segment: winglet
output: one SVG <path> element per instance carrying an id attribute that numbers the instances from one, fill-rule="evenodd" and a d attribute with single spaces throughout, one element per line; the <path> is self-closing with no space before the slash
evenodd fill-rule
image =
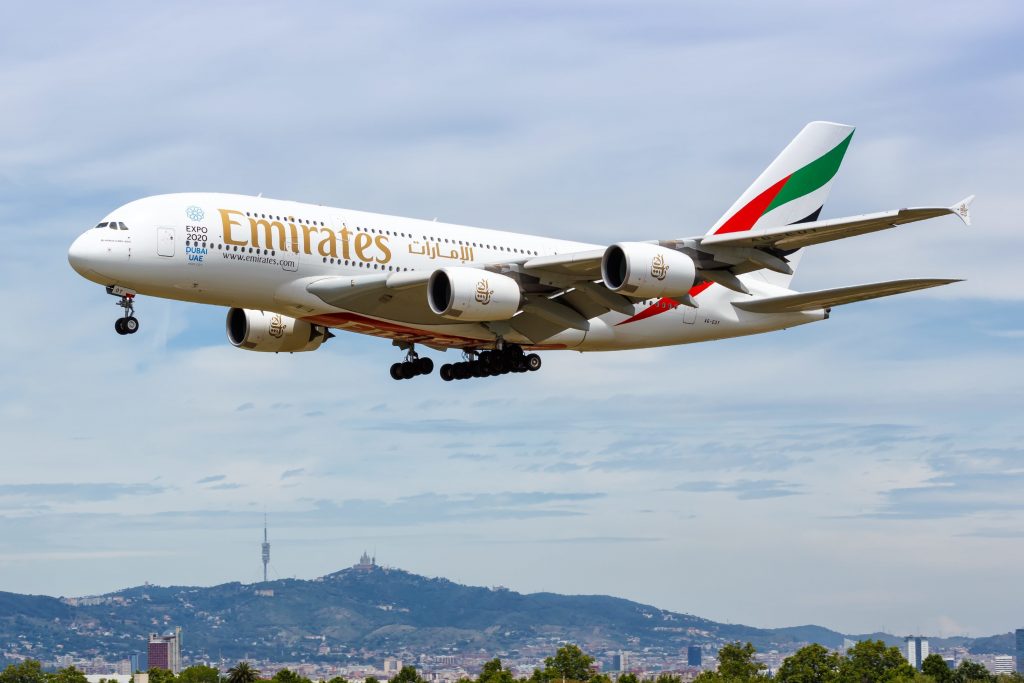
<path id="1" fill-rule="evenodd" d="M 972 225 L 971 224 L 970 206 L 976 196 L 972 194 L 949 208 L 951 212 L 956 214 L 968 226 Z"/>

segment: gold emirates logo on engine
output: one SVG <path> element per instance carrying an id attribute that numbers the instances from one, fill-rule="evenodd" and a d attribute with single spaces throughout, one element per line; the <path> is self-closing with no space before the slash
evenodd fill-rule
<path id="1" fill-rule="evenodd" d="M 487 278 L 482 278 L 477 284 L 475 297 L 476 301 L 482 305 L 486 305 L 490 303 L 492 298 L 493 290 L 489 288 L 489 284 Z"/>
<path id="2" fill-rule="evenodd" d="M 653 257 L 651 267 L 651 275 L 658 280 L 661 281 L 666 278 L 669 268 L 665 261 L 663 254 L 658 254 Z"/>
<path id="3" fill-rule="evenodd" d="M 276 314 L 271 318 L 270 323 L 269 332 L 270 336 L 278 339 L 282 338 L 286 330 L 286 326 L 280 314 Z"/>
<path id="4" fill-rule="evenodd" d="M 245 247 L 264 248 L 277 251 L 299 253 L 325 257 L 358 260 L 369 263 L 387 264 L 392 257 L 387 237 L 382 235 L 372 235 L 357 229 L 353 231 L 344 226 L 339 230 L 297 222 L 293 218 L 283 221 L 245 216 L 242 212 L 228 209 L 218 209 L 222 222 L 224 244 Z"/>

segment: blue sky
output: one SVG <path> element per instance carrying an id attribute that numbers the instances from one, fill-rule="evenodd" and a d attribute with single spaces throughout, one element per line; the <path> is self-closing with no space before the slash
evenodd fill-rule
<path id="1" fill-rule="evenodd" d="M 1019 569 L 1024 559 L 1023 299 L 1019 267 L 1024 93 L 1023 12 L 1017 3 L 714 3 L 517 3 L 513 8 L 445 1 L 368 6 L 338 3 L 33 4 L 0 28 L 0 223 L 9 238 L 0 273 L 8 323 L 0 341 L 0 430 L 4 441 L 0 495 L 0 590 L 66 595 L 96 593 L 142 583 L 206 584 L 259 578 L 262 512 L 271 514 L 272 575 L 311 578 L 351 564 L 366 547 L 387 564 L 472 584 L 504 584 L 516 590 L 614 594 L 719 620 L 770 626 L 818 623 L 848 632 L 994 633 L 1024 625 Z M 808 289 L 912 276 L 964 277 L 956 286 L 837 309 L 828 322 L 765 336 L 686 347 L 608 354 L 548 353 L 542 373 L 446 385 L 435 378 L 393 383 L 385 372 L 397 353 L 384 341 L 343 334 L 315 353 L 278 357 L 236 351 L 224 340 L 223 310 L 147 299 L 138 302 L 143 332 L 127 339 L 113 334 L 114 300 L 69 270 L 65 249 L 76 235 L 121 203 L 153 193 L 194 190 L 242 192 L 598 242 L 701 235 L 807 121 L 833 119 L 859 126 L 824 217 L 953 202 L 977 192 L 973 229 L 949 218 L 812 249 L 793 284 Z"/>

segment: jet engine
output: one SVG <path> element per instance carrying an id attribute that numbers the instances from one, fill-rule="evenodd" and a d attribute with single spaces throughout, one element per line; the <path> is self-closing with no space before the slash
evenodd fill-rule
<path id="1" fill-rule="evenodd" d="M 299 352 L 316 350 L 327 339 L 333 336 L 327 328 L 272 312 L 250 310 L 237 308 L 230 308 L 226 320 L 226 328 L 228 339 L 233 346 L 251 351 L 266 352 Z"/>
<path id="2" fill-rule="evenodd" d="M 609 246 L 602 257 L 601 270 L 603 282 L 609 290 L 628 296 L 646 298 L 682 296 L 688 293 L 696 279 L 695 265 L 691 258 L 680 252 L 653 244 L 645 243 L 624 242 Z"/>
<path id="3" fill-rule="evenodd" d="M 427 294 L 429 305 L 433 312 L 444 317 L 464 321 L 494 321 L 511 319 L 516 313 L 520 305 L 521 295 L 518 283 L 509 277 L 480 269 L 468 268 L 440 268 L 432 273 L 428 283 Z"/>

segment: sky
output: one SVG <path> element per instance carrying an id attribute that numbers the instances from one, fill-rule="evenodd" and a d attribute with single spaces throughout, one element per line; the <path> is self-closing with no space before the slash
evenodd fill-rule
<path id="1" fill-rule="evenodd" d="M 10 237 L 0 255 L 0 289 L 8 320 L 0 345 L 0 590 L 65 596 L 101 593 L 144 583 L 199 585 L 259 580 L 263 514 L 270 518 L 271 577 L 313 578 L 353 564 L 365 548 L 386 565 L 475 585 L 504 585 L 516 591 L 615 595 L 716 620 L 769 627 L 817 623 L 840 631 L 986 635 L 1024 626 L 1020 568 L 1024 562 L 1024 292 L 1021 288 L 1024 8 L 1016 2 L 812 3 L 528 2 L 466 3 L 31 3 L 0 25 L 0 229 Z M 702 235 L 806 122 L 820 118 L 858 126 L 822 218 L 951 203 L 976 192 L 973 228 L 949 217 L 809 249 L 792 284 L 812 289 L 907 277 L 965 277 L 954 286 L 838 308 L 827 322 L 767 335 L 682 347 L 603 354 L 546 353 L 542 372 L 447 384 L 434 377 L 396 383 L 386 373 L 400 353 L 385 341 L 343 333 L 313 353 L 276 356 L 235 350 L 224 338 L 224 309 L 141 298 L 139 335 L 114 334 L 115 300 L 71 270 L 65 256 L 70 241 L 115 207 L 145 195 L 182 191 L 240 192 L 601 243 Z"/>

